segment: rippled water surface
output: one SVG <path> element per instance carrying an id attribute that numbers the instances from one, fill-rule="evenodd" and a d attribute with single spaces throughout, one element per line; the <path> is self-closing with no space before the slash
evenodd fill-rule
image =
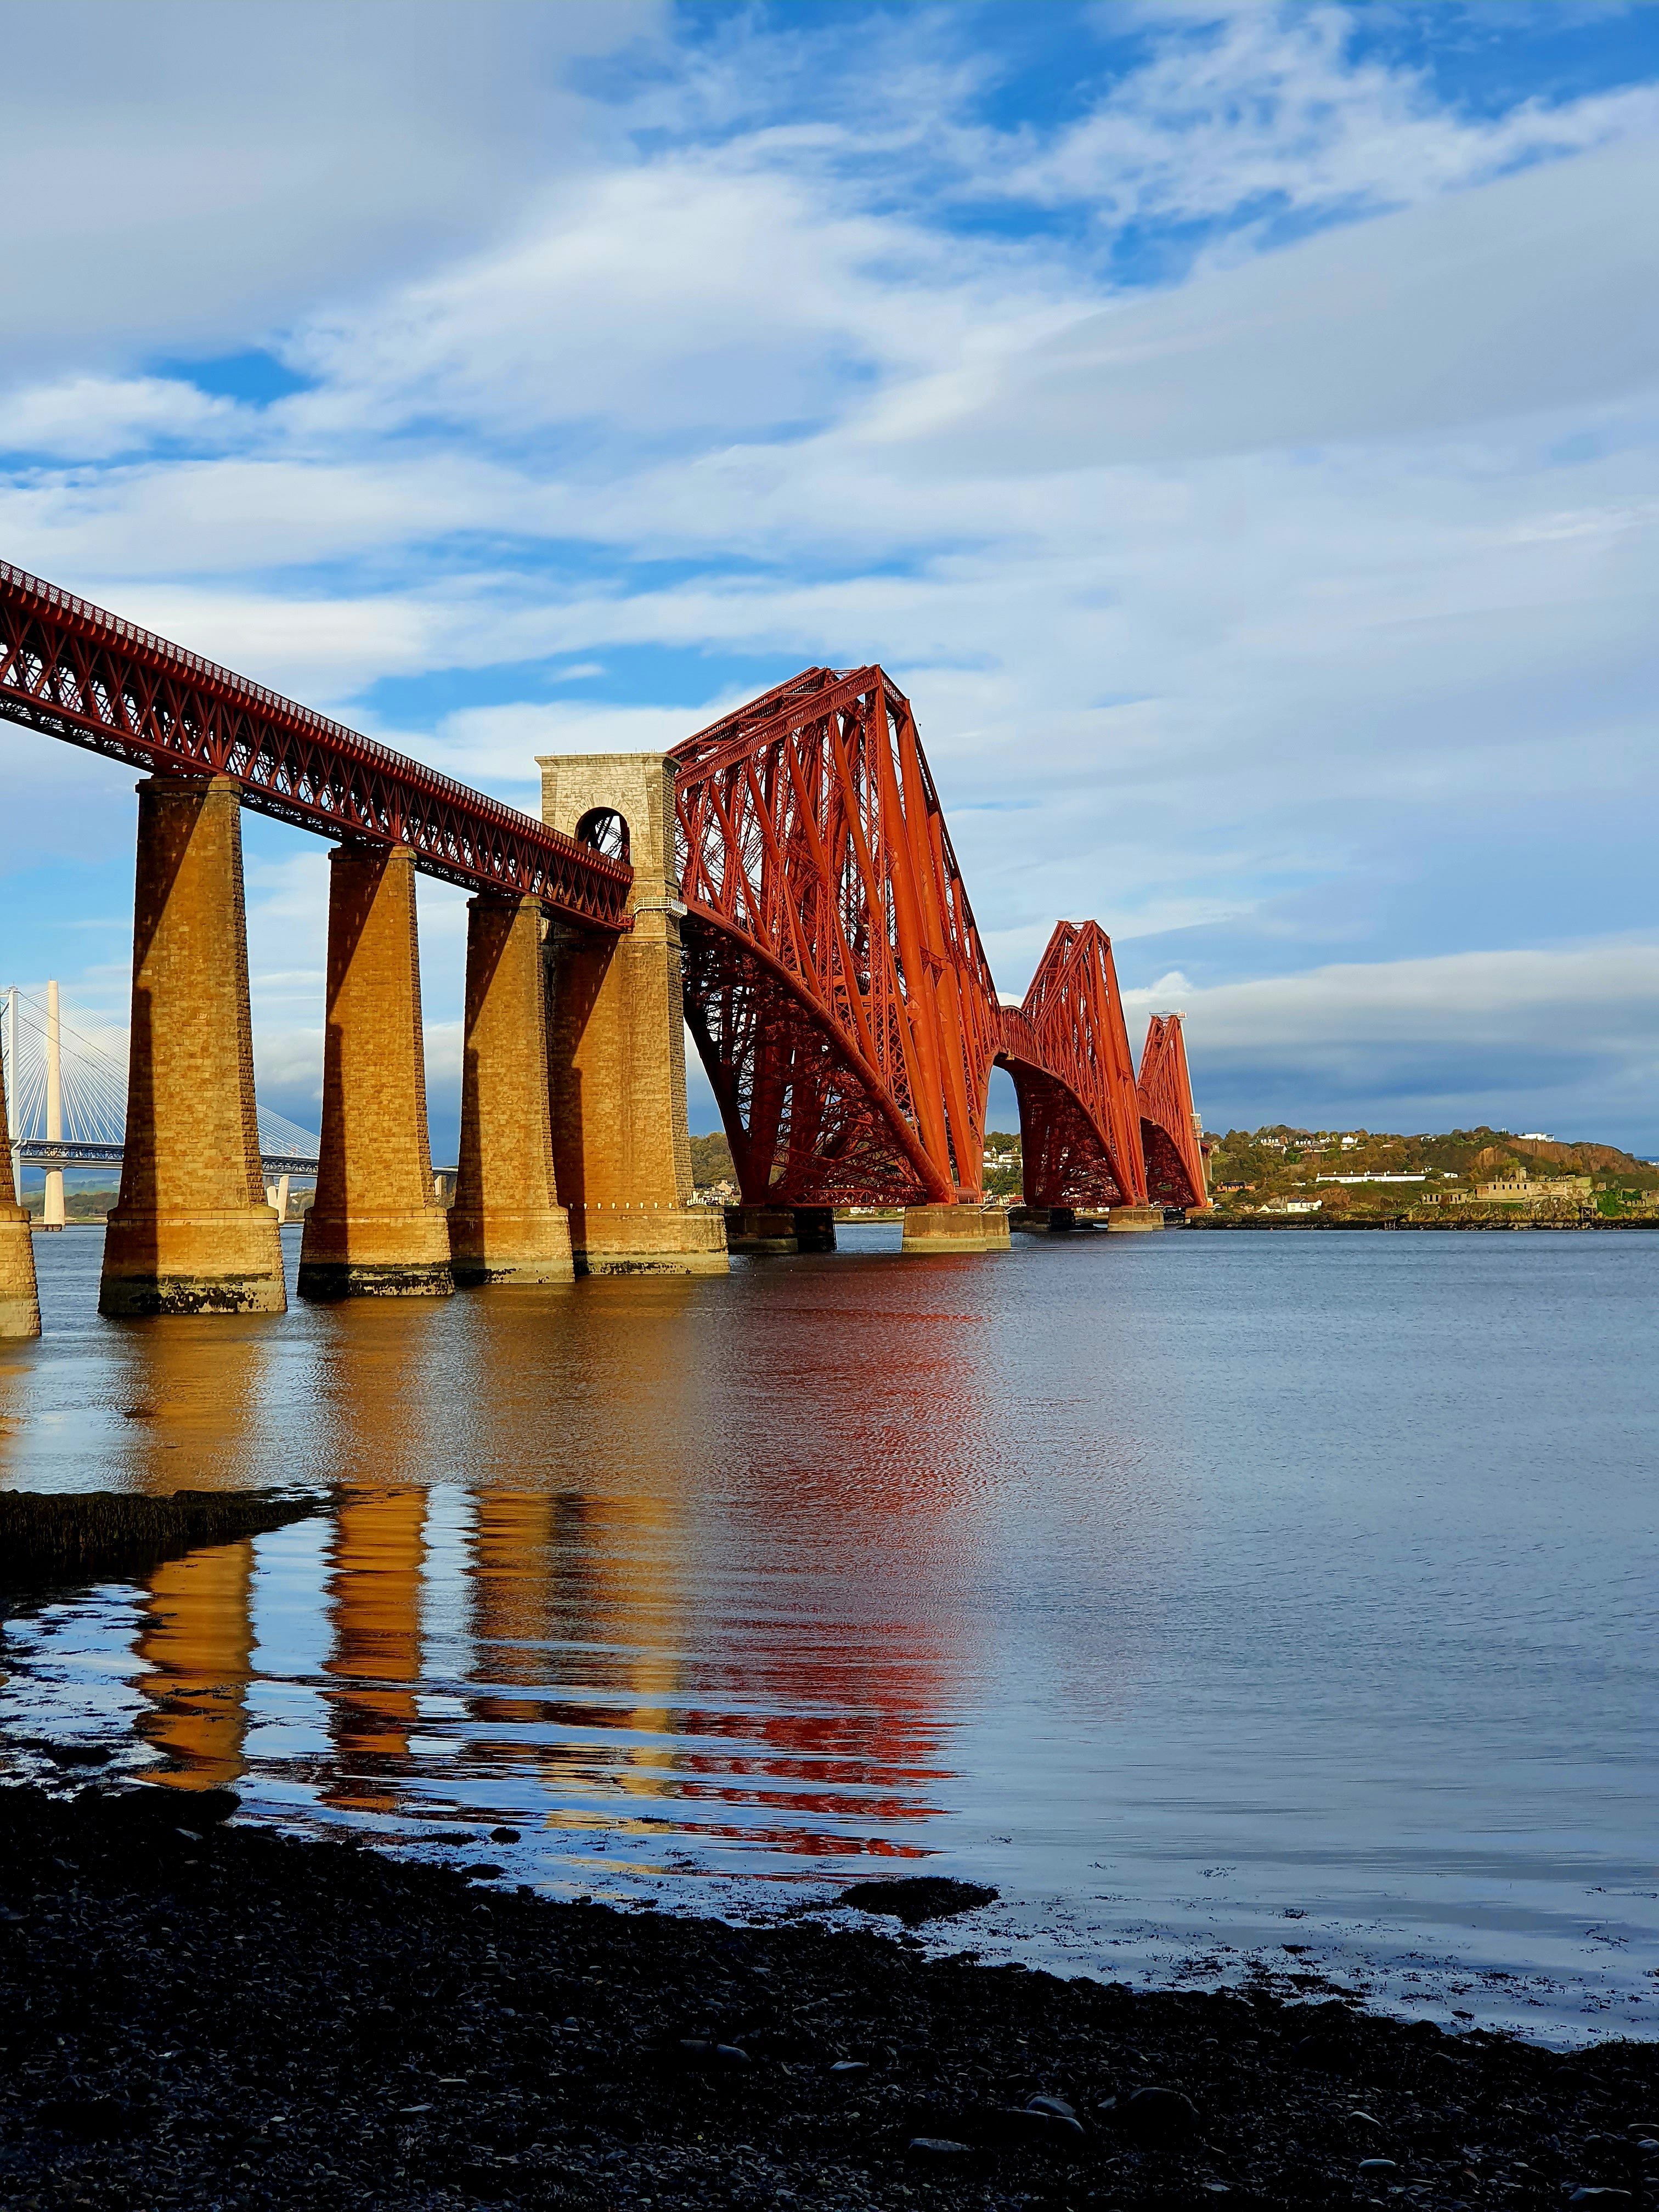
<path id="1" fill-rule="evenodd" d="M 1565 2040 L 1659 2024 L 1656 1789 L 1659 1237 L 1179 1234 L 1016 1241 L 1012 1255 L 902 1260 L 894 1228 L 843 1229 L 837 1255 L 738 1262 L 726 1279 L 609 1279 L 572 1289 L 295 1310 L 281 1320 L 106 1323 L 96 1316 L 97 1231 L 38 1238 L 47 1336 L 0 1353 L 0 1486 L 159 1492 L 285 1483 L 327 1490 L 324 1514 L 261 1539 L 210 1550 L 8 1625 L 0 1725 L 11 1771 L 63 1772 L 65 1747 L 115 1746 L 119 1762 L 185 1789 L 232 1783 L 250 1814 L 301 1826 L 350 1820 L 416 1850 L 459 1850 L 555 1891 L 751 1911 L 826 1901 L 862 1874 L 927 1868 L 990 1881 L 1002 1899 L 954 1934 L 989 1954 L 1164 1982 L 1292 1975 Z"/>

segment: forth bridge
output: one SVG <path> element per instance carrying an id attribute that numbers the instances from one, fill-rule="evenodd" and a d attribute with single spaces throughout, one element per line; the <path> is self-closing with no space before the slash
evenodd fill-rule
<path id="1" fill-rule="evenodd" d="M 1180 1015 L 1154 1016 L 1136 1074 L 1109 938 L 1095 921 L 1058 923 L 1023 1001 L 1006 1002 L 995 988 L 908 701 L 881 667 L 806 670 L 663 753 L 543 757 L 540 822 L 17 568 L 0 563 L 0 717 L 140 768 L 131 1023 L 119 1195 L 106 1225 L 99 1305 L 106 1316 L 279 1312 L 286 1303 L 276 1209 L 269 1202 L 254 1077 L 240 819 L 245 806 L 331 839 L 320 1139 L 297 1277 L 301 1297 L 433 1296 L 487 1282 L 550 1283 L 598 1272 L 720 1272 L 731 1249 L 830 1246 L 837 1206 L 902 1206 L 905 1252 L 970 1253 L 1007 1246 L 1010 1214 L 984 1202 L 982 1156 L 990 1071 L 1006 1068 L 1019 1101 L 1025 1227 L 1065 1227 L 1082 1208 L 1131 1229 L 1209 1203 Z M 469 890 L 460 1145 L 453 1205 L 435 1196 L 428 1133 L 414 878 L 421 872 Z M 689 1027 L 720 1109 L 742 1201 L 727 1211 L 693 1203 L 683 1040 Z M 0 1337 L 40 1330 L 30 1220 L 18 1202 L 0 1085 Z"/>

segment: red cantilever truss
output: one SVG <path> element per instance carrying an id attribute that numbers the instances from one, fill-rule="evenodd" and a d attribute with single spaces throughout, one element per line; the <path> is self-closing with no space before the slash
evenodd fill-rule
<path id="1" fill-rule="evenodd" d="M 1139 1090 L 1139 1107 L 1150 1195 L 1154 1202 L 1201 1210 L 1210 1205 L 1197 1116 L 1194 1108 L 1181 1015 L 1152 1016 L 1142 1054 Z"/>
<path id="2" fill-rule="evenodd" d="M 421 871 L 471 889 L 534 895 L 556 911 L 596 928 L 625 931 L 631 869 L 337 723 L 8 564 L 0 563 L 0 717 L 159 772 L 229 775 L 240 783 L 244 805 L 315 831 L 413 848 Z"/>
<path id="3" fill-rule="evenodd" d="M 1095 925 L 1060 925 L 1022 1008 L 1000 1006 L 908 702 L 878 666 L 847 672 L 811 668 L 675 749 L 688 1019 L 720 1105 L 746 1204 L 946 1201 L 981 1196 L 984 1110 L 992 1063 L 1009 1066 L 1022 1103 L 1028 1200 L 1049 1206 L 1145 1202 L 1139 1104 L 1109 942 Z"/>
<path id="4" fill-rule="evenodd" d="M 1109 940 L 1092 921 L 1081 926 L 1058 923 L 1020 1010 L 1002 1012 L 1002 1060 L 1012 1074 L 1020 1106 L 1025 1198 L 1032 1206 L 1095 1207 L 1146 1203 L 1146 1187 L 1135 1077 Z"/>
<path id="5" fill-rule="evenodd" d="M 680 884 L 686 904 L 687 1016 L 719 1103 L 747 1202 L 947 1201 L 980 1189 L 986 1070 L 994 1050 L 995 994 L 908 702 L 878 667 L 843 673 L 813 668 L 676 747 Z"/>

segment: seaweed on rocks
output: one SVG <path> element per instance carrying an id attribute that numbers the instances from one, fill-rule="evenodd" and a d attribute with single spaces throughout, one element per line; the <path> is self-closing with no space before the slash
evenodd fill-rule
<path id="1" fill-rule="evenodd" d="M 1157 1993 L 939 1957 L 869 1930 L 796 1920 L 741 1925 L 562 1903 L 446 1869 L 226 1822 L 229 1796 L 155 1785 L 60 1797 L 20 1787 L 0 1797 L 0 2203 L 26 2208 L 396 2207 L 398 2212 L 469 2212 L 476 2205 L 581 2212 L 797 2206 L 1189 2212 L 1197 2206 L 1466 2208 L 1659 2203 L 1659 2049 L 1612 2042 L 1567 2057 L 1517 2040 L 1255 1996 Z"/>

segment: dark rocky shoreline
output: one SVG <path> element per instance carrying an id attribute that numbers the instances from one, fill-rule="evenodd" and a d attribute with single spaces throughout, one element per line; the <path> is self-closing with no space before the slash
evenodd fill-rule
<path id="1" fill-rule="evenodd" d="M 20 1787 L 0 1795 L 0 2202 L 14 2207 L 941 2207 L 1455 2206 L 1659 2203 L 1658 2045 L 1615 2042 L 1565 2057 L 1513 2039 L 1371 2018 L 1340 2002 L 1288 2005 L 1268 1996 L 1158 1994 L 923 1954 L 915 1941 L 800 1923 L 737 1925 L 549 1902 L 465 1871 L 396 1863 L 356 1844 L 302 1843 L 221 1823 L 235 1801 L 158 1787 L 57 1797 Z"/>
<path id="2" fill-rule="evenodd" d="M 160 1563 L 205 1545 L 229 1542 L 272 1529 L 321 1510 L 321 1498 L 262 1490 L 223 1492 L 179 1491 L 162 1497 L 118 1492 L 0 1492 L 0 1597 L 35 1599 L 55 1589 L 82 1589 L 91 1581 L 138 1577 Z"/>

